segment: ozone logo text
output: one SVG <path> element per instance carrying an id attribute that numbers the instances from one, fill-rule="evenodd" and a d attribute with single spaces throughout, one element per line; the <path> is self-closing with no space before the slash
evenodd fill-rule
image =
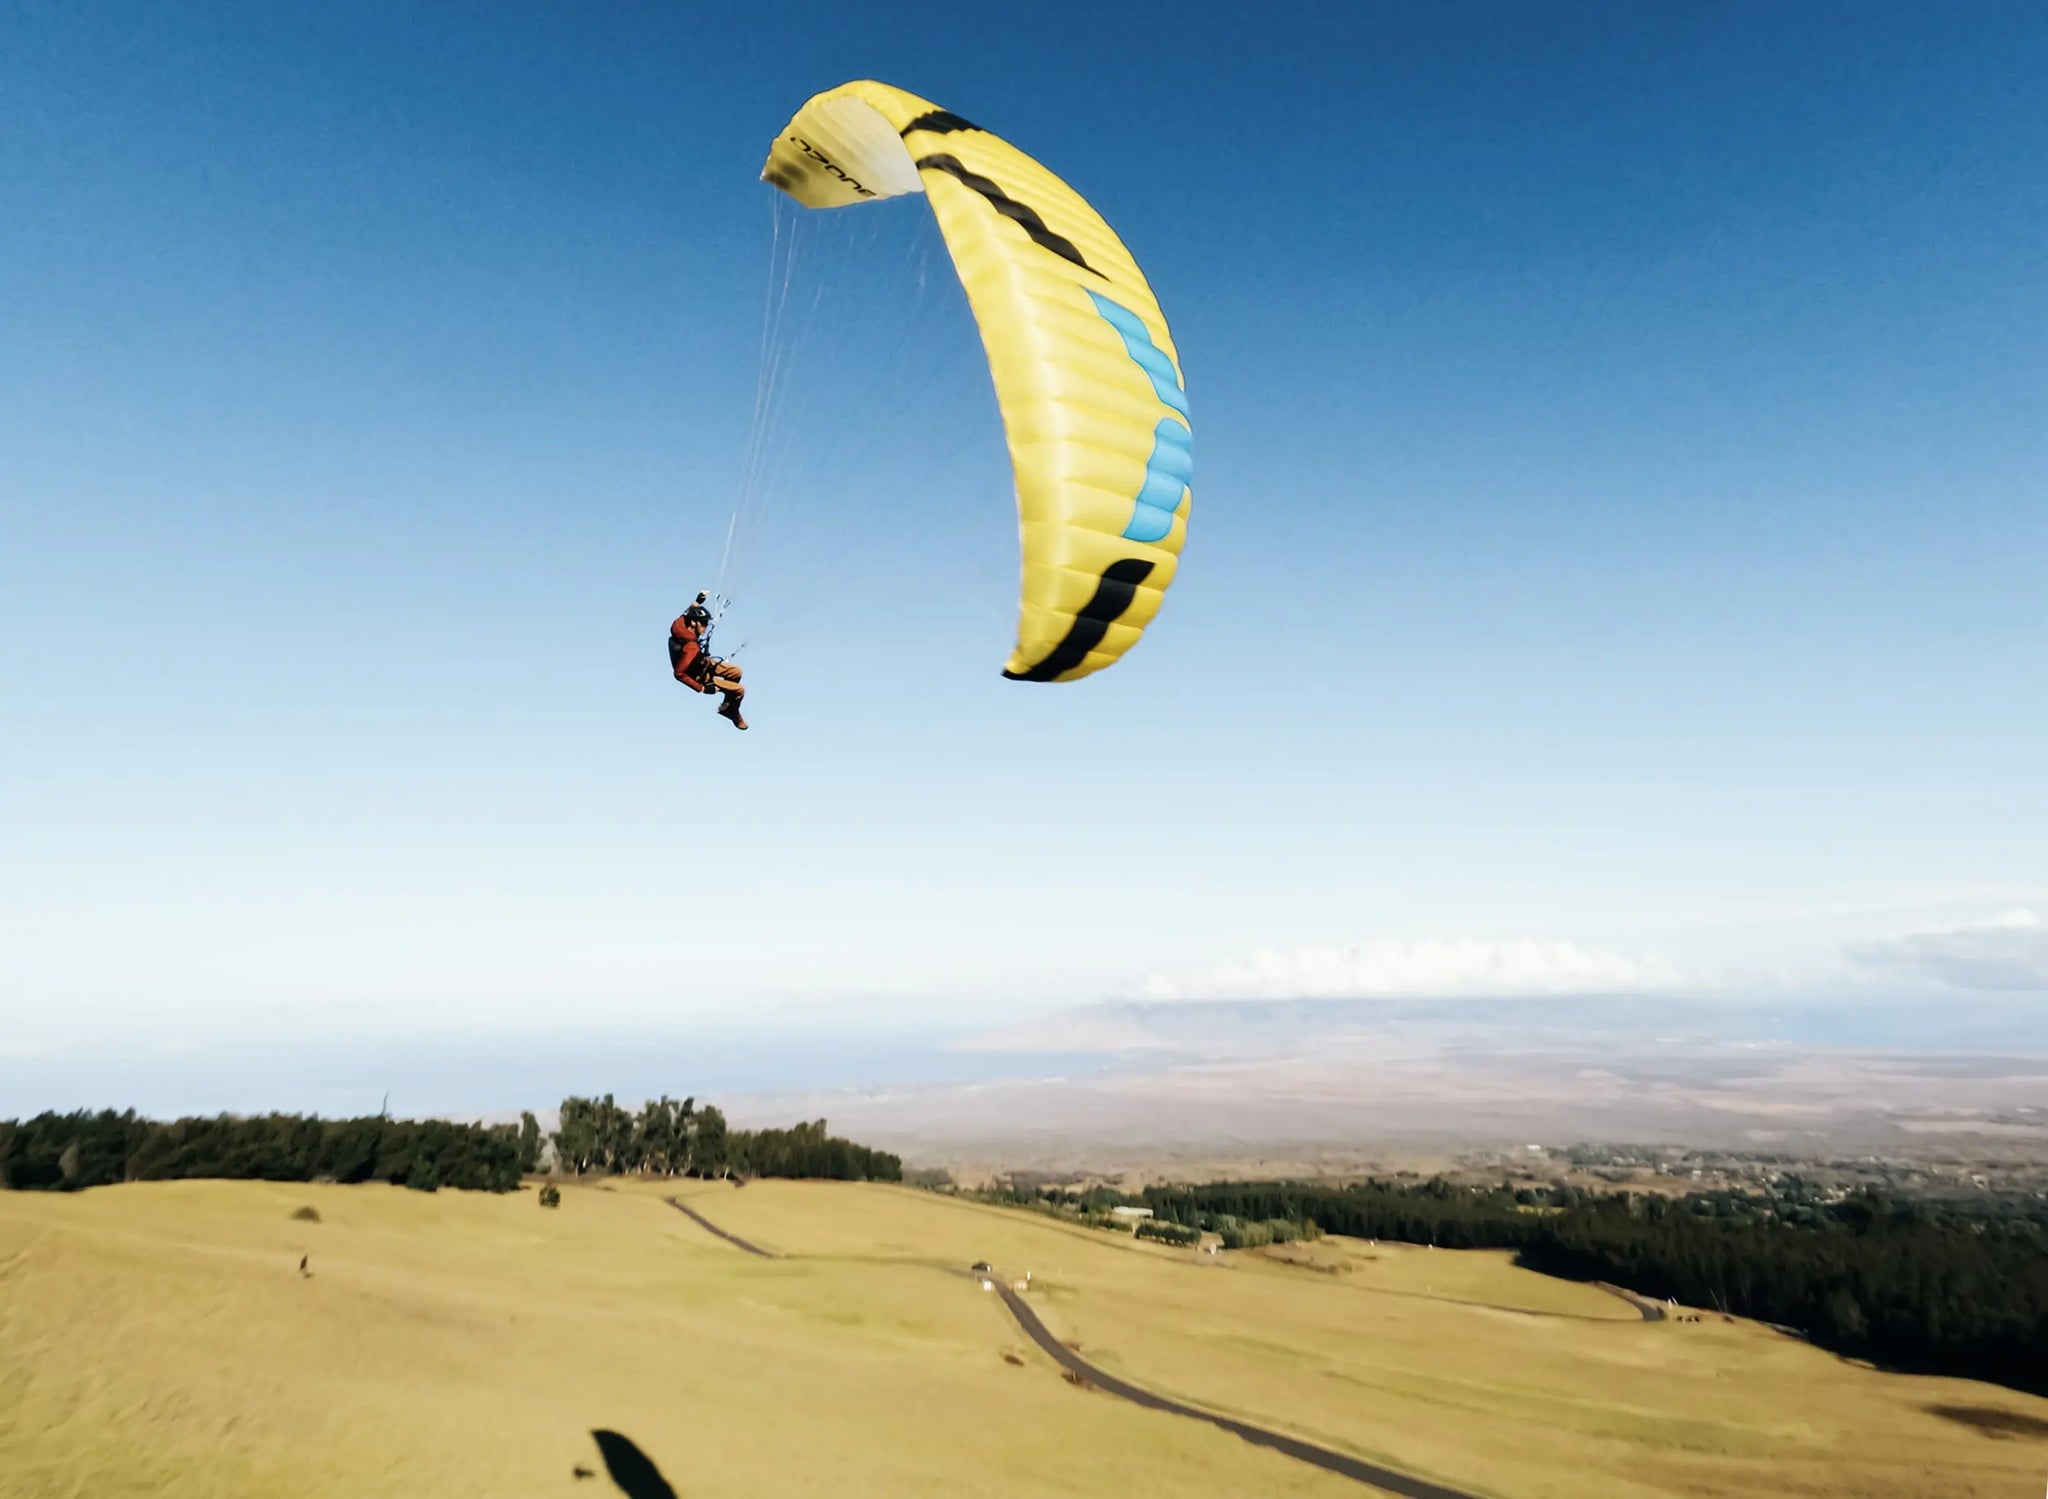
<path id="1" fill-rule="evenodd" d="M 789 139 L 822 167 L 826 171 L 843 182 L 864 197 L 875 197 L 874 191 L 866 187 L 803 138 L 792 134 Z"/>

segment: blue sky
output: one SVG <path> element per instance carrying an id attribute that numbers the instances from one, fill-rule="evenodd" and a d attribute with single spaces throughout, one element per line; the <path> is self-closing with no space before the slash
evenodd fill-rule
<path id="1" fill-rule="evenodd" d="M 0 984 L 11 1078 L 116 1042 L 184 1055 L 231 1035 L 389 1045 L 489 1033 L 616 1035 L 971 1024 L 1109 994 L 1593 986 L 1855 994 L 2048 989 L 2048 215 L 2048 20 L 2036 6 L 1631 6 L 977 7 L 31 4 L 0 19 Z M 669 680 L 657 637 L 716 567 L 753 418 L 774 196 L 756 177 L 770 138 L 810 92 L 862 75 L 899 83 L 1009 137 L 1095 201 L 1145 266 L 1178 338 L 1198 437 L 1191 544 L 1161 620 L 1116 670 L 1067 688 L 1005 683 L 1016 535 L 1000 435 L 965 307 L 914 199 L 805 224 L 815 289 L 778 446 L 782 524 L 730 627 L 746 632 L 753 730 L 739 736 Z M 1922 961 L 1951 941 L 1992 966 Z"/>

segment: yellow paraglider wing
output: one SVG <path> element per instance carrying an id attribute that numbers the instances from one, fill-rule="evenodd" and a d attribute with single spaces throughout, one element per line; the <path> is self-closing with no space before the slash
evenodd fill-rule
<path id="1" fill-rule="evenodd" d="M 913 94 L 870 80 L 819 93 L 797 113 L 771 150 L 762 178 L 809 208 L 828 208 L 922 191 L 927 194 L 981 332 L 1015 472 L 1022 550 L 1018 640 L 1004 675 L 1019 681 L 1072 681 L 1109 666 L 1133 645 L 1156 614 L 1183 547 L 1191 497 L 1192 437 L 1184 384 L 1171 334 L 1141 270 L 1105 220 L 1059 178 L 1010 144 Z"/>

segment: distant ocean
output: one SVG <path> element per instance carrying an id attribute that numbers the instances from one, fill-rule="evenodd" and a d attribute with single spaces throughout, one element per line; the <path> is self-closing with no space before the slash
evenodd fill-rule
<path id="1" fill-rule="evenodd" d="M 393 1115 L 471 1115 L 554 1108 L 564 1096 L 614 1094 L 622 1104 L 666 1094 L 706 1101 L 752 1093 L 961 1083 L 1083 1073 L 1104 1067 L 1105 1057 L 958 1052 L 942 1049 L 965 1033 L 957 1029 L 898 1030 L 881 1033 L 823 1032 L 792 1026 L 783 1034 L 584 1034 L 562 1037 L 306 1042 L 242 1042 L 164 1051 L 111 1043 L 25 1056 L 0 1054 L 0 1119 L 51 1110 L 134 1108 L 149 1117 L 275 1111 L 341 1116 L 377 1113 L 387 1094 Z"/>
<path id="2" fill-rule="evenodd" d="M 622 1103 L 666 1094 L 710 1101 L 742 1095 L 978 1083 L 1165 1066 L 1190 1057 L 1317 1055 L 1331 1035 L 1397 1031 L 1410 1040 L 1434 1038 L 1449 1056 L 1601 1044 L 1641 1056 L 1680 1046 L 1868 1049 L 1917 1055 L 2041 1055 L 2048 1051 L 2035 1003 L 2024 997 L 1958 996 L 1935 1003 L 1703 1001 L 1668 997 L 1408 1002 L 1312 1001 L 1103 1006 L 1046 1019 L 1040 1051 L 953 1050 L 972 1030 L 955 1026 L 852 1028 L 843 1018 L 828 1027 L 778 1018 L 771 1028 L 580 1029 L 559 1035 L 516 1034 L 475 1039 L 396 1037 L 388 1041 L 251 1039 L 186 1049 L 157 1049 L 114 1040 L 37 1054 L 10 1054 L 0 1036 L 0 1119 L 51 1109 L 131 1107 L 151 1116 L 275 1110 L 332 1116 L 375 1113 L 388 1095 L 393 1114 L 465 1116 L 554 1108 L 565 1095 L 613 1093 Z M 1093 1014 L 1145 1033 L 1158 1049 L 1137 1055 L 1076 1054 L 1072 1019 Z"/>

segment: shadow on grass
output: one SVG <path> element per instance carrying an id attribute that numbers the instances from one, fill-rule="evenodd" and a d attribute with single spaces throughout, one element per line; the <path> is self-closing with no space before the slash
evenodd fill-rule
<path id="1" fill-rule="evenodd" d="M 1939 1404 L 1924 1407 L 1929 1413 L 1972 1428 L 1986 1435 L 2005 1438 L 2020 1437 L 2048 1440 L 2048 1420 L 1998 1407 Z"/>
<path id="2" fill-rule="evenodd" d="M 631 1499 L 678 1499 L 676 1492 L 651 1460 L 629 1439 L 614 1431 L 599 1429 L 592 1432 L 609 1475 L 616 1486 Z"/>

